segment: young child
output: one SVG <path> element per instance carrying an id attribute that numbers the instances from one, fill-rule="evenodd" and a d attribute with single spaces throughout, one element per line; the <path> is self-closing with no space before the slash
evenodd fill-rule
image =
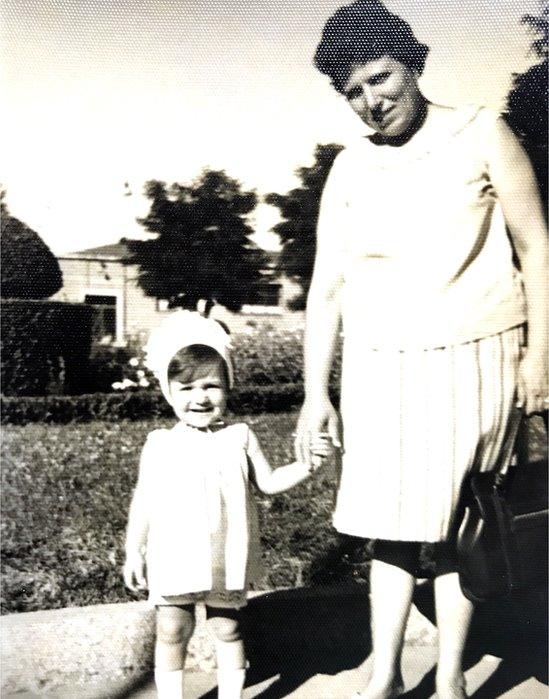
<path id="1" fill-rule="evenodd" d="M 155 677 L 159 698 L 183 698 L 183 672 L 187 646 L 194 630 L 194 606 L 196 602 L 205 602 L 209 625 L 215 638 L 218 673 L 218 696 L 222 699 L 240 698 L 244 684 L 246 660 L 239 622 L 239 611 L 246 603 L 246 590 L 257 571 L 259 540 L 254 506 L 249 489 L 249 476 L 264 493 L 278 493 L 290 488 L 306 478 L 331 452 L 326 435 L 319 435 L 311 443 L 312 467 L 296 462 L 273 470 L 265 459 L 255 434 L 243 423 L 228 425 L 221 423 L 234 375 L 229 350 L 229 336 L 217 322 L 188 311 L 177 311 L 165 320 L 151 335 L 147 348 L 147 363 L 157 377 L 166 400 L 171 404 L 179 421 L 173 428 L 155 430 L 149 434 L 142 451 L 138 479 L 130 509 L 126 540 L 125 584 L 133 591 L 149 588 L 149 601 L 157 608 L 157 634 L 155 650 Z"/>

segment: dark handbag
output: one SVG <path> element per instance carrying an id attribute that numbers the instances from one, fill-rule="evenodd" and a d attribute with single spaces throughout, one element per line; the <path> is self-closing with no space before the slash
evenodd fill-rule
<path id="1" fill-rule="evenodd" d="M 505 597 L 517 592 L 547 585 L 548 554 L 547 549 L 548 504 L 547 495 L 547 464 L 543 461 L 528 463 L 526 451 L 527 425 L 521 410 L 515 409 L 510 418 L 500 456 L 493 470 L 471 475 L 464 485 L 464 501 L 465 511 L 458 535 L 457 548 L 460 584 L 464 595 L 470 600 L 476 602 Z"/>

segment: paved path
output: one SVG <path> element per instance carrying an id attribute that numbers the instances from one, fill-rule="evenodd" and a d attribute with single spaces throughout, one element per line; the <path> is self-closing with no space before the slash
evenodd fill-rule
<path id="1" fill-rule="evenodd" d="M 286 697 L 290 699 L 349 699 L 352 693 L 363 686 L 361 681 L 365 668 L 342 671 L 337 675 L 318 674 L 305 680 L 301 685 L 293 689 L 284 686 L 284 680 L 278 675 L 246 688 L 243 699 L 276 699 Z M 508 687 L 509 681 L 514 681 L 505 668 L 505 661 L 491 656 L 486 656 L 466 672 L 468 691 L 469 695 L 475 699 L 486 699 L 500 697 L 504 699 L 546 699 L 549 695 L 547 686 L 533 677 L 522 680 L 517 685 Z M 436 655 L 435 647 L 409 647 L 405 649 L 403 671 L 407 690 L 403 699 L 425 699 L 434 696 L 433 677 L 432 671 Z M 207 673 L 188 673 L 186 685 L 189 699 L 214 699 L 216 682 L 215 674 Z M 152 683 L 131 695 L 133 699 L 152 699 L 157 696 Z"/>

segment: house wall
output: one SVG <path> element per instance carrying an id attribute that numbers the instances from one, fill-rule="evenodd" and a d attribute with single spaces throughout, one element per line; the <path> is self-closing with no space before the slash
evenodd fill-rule
<path id="1" fill-rule="evenodd" d="M 100 294 L 117 296 L 117 344 L 123 344 L 131 337 L 145 336 L 171 311 L 161 310 L 156 299 L 146 296 L 137 284 L 136 277 L 136 268 L 117 260 L 110 261 L 68 258 L 59 257 L 59 262 L 63 275 L 63 287 L 53 298 L 57 300 L 83 302 L 87 294 Z M 242 332 L 252 328 L 272 328 L 293 330 L 303 326 L 303 313 L 289 311 L 282 305 L 276 307 L 244 307 L 241 313 L 232 313 L 220 306 L 214 307 L 211 316 L 223 321 L 233 333 Z M 283 284 L 282 300 L 286 297 Z"/>

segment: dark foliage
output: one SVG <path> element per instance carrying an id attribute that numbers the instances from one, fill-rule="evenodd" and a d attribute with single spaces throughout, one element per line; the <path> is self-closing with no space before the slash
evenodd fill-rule
<path id="1" fill-rule="evenodd" d="M 157 416 L 170 417 L 174 414 L 160 391 L 142 390 L 103 394 L 99 393 L 74 396 L 53 395 L 49 396 L 23 396 L 19 397 L 5 396 L 0 397 L 1 423 L 21 425 L 40 422 L 55 423 L 88 422 L 99 419 L 109 422 L 116 422 L 123 419 L 144 420 Z M 298 405 L 303 401 L 303 384 L 281 384 L 279 385 L 247 386 L 237 387 L 232 391 L 229 402 L 229 410 L 236 414 L 258 414 L 264 412 L 281 412 Z"/>
<path id="2" fill-rule="evenodd" d="M 305 306 L 305 299 L 309 286 L 312 273 L 316 248 L 316 230 L 321 194 L 329 172 L 336 156 L 342 150 L 342 146 L 335 144 L 316 145 L 314 156 L 315 161 L 312 166 L 299 168 L 296 173 L 301 182 L 300 186 L 283 195 L 275 193 L 268 194 L 265 199 L 266 203 L 278 207 L 283 220 L 271 229 L 280 237 L 282 247 L 277 270 L 299 284 L 303 292 L 290 304 L 294 310 L 302 310 Z"/>
<path id="3" fill-rule="evenodd" d="M 548 50 L 549 26 L 549 4 L 545 3 L 539 17 L 525 14 L 522 21 L 532 29 L 536 37 L 532 44 L 532 49 L 541 61 L 521 74 L 515 76 L 513 87 L 507 98 L 507 119 L 511 127 L 521 140 L 531 159 L 536 174 L 545 212 L 548 204 L 548 79 L 549 73 Z"/>
<path id="4" fill-rule="evenodd" d="M 37 233 L 13 216 L 12 217 L 2 205 L 0 250 L 1 260 L 1 277 L 0 294 L 1 298 L 40 299 L 49 297 L 56 293 L 62 286 L 62 274 L 57 259 Z"/>
<path id="5" fill-rule="evenodd" d="M 251 291 L 261 278 L 266 261 L 262 252 L 249 238 L 253 231 L 245 218 L 256 206 L 256 194 L 252 191 L 242 191 L 240 184 L 222 171 L 206 170 L 198 181 L 191 185 L 174 184 L 170 187 L 159 181 L 147 182 L 145 193 L 151 203 L 150 212 L 140 222 L 148 231 L 157 235 L 156 239 L 145 241 L 126 241 L 133 256 L 131 261 L 139 266 L 139 283 L 146 294 L 159 299 L 168 299 L 173 307 L 179 306 L 194 309 L 200 299 L 216 302 L 235 312 L 249 299 Z"/>
<path id="6" fill-rule="evenodd" d="M 77 304 L 49 301 L 4 300 L 1 304 L 1 378 L 3 395 L 11 396 L 39 396 L 53 393 L 76 392 L 86 367 L 90 351 L 93 308 L 84 304 Z"/>

